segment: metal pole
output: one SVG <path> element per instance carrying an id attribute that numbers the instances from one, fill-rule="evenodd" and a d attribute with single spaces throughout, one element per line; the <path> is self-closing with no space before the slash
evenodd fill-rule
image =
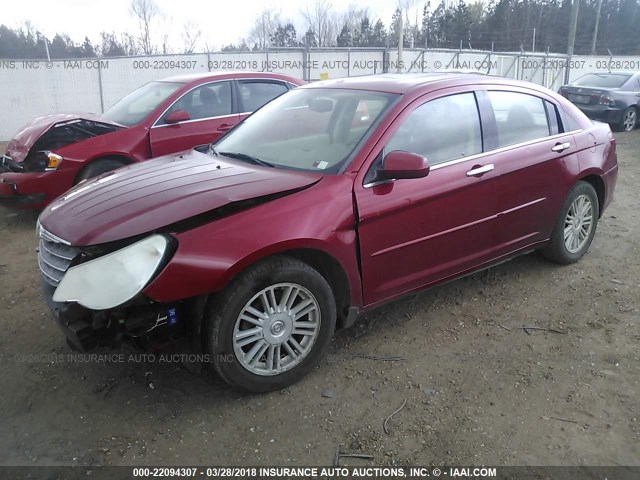
<path id="1" fill-rule="evenodd" d="M 532 49 L 532 53 L 535 53 L 536 34 L 536 28 L 533 28 L 533 34 Z"/>
<path id="2" fill-rule="evenodd" d="M 403 16 L 402 11 L 399 18 L 398 48 L 397 67 L 397 73 L 402 73 L 402 56 L 403 52 L 404 32 Z"/>
<path id="3" fill-rule="evenodd" d="M 597 38 L 599 22 L 600 18 L 601 8 L 602 4 L 602 0 L 598 0 L 596 18 L 594 31 L 592 39 L 591 55 L 595 55 Z"/>
<path id="4" fill-rule="evenodd" d="M 567 55 L 567 66 L 565 69 L 565 77 L 564 82 L 565 84 L 569 82 L 570 71 L 569 64 L 573 55 L 577 25 L 578 14 L 579 8 L 579 4 L 580 0 L 573 0 L 571 14 L 569 30 L 568 42 Z"/>
<path id="5" fill-rule="evenodd" d="M 100 62 L 99 65 L 98 72 L 98 76 L 100 103 L 101 113 L 104 113 L 105 110 L 104 105 L 104 93 L 103 89 L 102 72 L 102 62 Z"/>
<path id="6" fill-rule="evenodd" d="M 50 56 L 48 45 L 48 41 L 46 37 L 46 36 L 43 35 L 45 46 L 47 58 L 48 63 L 49 62 L 51 61 Z"/>

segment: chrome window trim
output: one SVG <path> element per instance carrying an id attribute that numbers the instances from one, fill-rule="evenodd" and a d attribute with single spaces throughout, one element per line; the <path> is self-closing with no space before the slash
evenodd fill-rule
<path id="1" fill-rule="evenodd" d="M 222 118 L 230 116 L 237 115 L 238 114 L 230 114 L 219 116 L 197 119 L 193 119 L 182 122 L 178 122 L 170 124 L 158 125 L 158 123 L 171 108 L 178 102 L 188 94 L 194 90 L 203 87 L 222 82 L 229 82 L 233 97 L 233 90 L 231 83 L 234 79 L 222 79 L 197 85 L 191 88 L 185 92 L 169 106 L 158 116 L 151 128 L 162 127 L 184 124 L 186 123 L 213 119 L 218 118 Z M 233 98 L 232 99 L 232 106 L 233 104 Z"/>
<path id="2" fill-rule="evenodd" d="M 542 141 L 551 140 L 565 136 L 565 135 L 577 133 L 581 132 L 583 130 L 573 130 L 575 131 L 561 133 L 551 136 L 543 137 L 502 147 L 470 156 L 440 163 L 430 167 L 430 170 L 436 170 L 448 166 L 453 165 L 467 161 L 485 157 L 485 156 L 497 153 L 501 153 L 512 149 L 531 145 Z"/>
<path id="3" fill-rule="evenodd" d="M 173 126 L 186 124 L 217 119 L 227 118 L 231 117 L 235 117 L 242 114 L 230 114 L 218 116 L 210 117 L 195 119 L 179 122 L 169 124 L 157 125 L 152 126 L 151 128 L 160 128 Z"/>
<path id="4" fill-rule="evenodd" d="M 367 189 L 370 188 L 381 185 L 394 182 L 397 180 L 395 179 L 383 179 L 385 180 L 380 180 L 368 183 L 363 185 L 363 188 Z"/>
<path id="5" fill-rule="evenodd" d="M 537 143 L 541 141 L 551 140 L 565 136 L 582 132 L 582 129 L 581 129 L 560 133 L 552 136 L 542 137 L 540 138 L 502 147 L 470 156 L 439 163 L 430 167 L 430 171 L 437 170 L 449 166 L 486 157 L 487 156 L 517 148 Z M 363 185 L 363 188 L 370 188 L 382 184 L 396 181 L 396 179 L 387 179 L 369 183 Z"/>

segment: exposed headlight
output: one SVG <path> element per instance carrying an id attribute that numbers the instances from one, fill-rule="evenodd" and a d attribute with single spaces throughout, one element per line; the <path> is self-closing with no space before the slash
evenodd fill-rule
<path id="1" fill-rule="evenodd" d="M 30 153 L 21 165 L 24 171 L 31 172 L 53 171 L 57 170 L 60 165 L 63 161 L 63 157 L 50 151 L 43 150 L 34 153 Z"/>
<path id="2" fill-rule="evenodd" d="M 53 300 L 57 302 L 76 302 L 85 307 L 94 310 L 101 310 L 113 308 L 121 305 L 131 299 L 143 289 L 155 274 L 162 260 L 168 245 L 168 239 L 161 235 L 155 234 L 129 246 L 106 255 L 68 269 L 53 296 Z"/>
<path id="3" fill-rule="evenodd" d="M 62 162 L 63 161 L 63 157 L 52 152 L 47 151 L 45 152 L 44 152 L 47 158 L 47 165 L 45 169 L 47 171 L 52 171 L 57 170 L 57 169 Z"/>

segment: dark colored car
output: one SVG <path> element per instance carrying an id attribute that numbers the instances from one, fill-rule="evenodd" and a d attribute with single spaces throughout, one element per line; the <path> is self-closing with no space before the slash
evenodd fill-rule
<path id="1" fill-rule="evenodd" d="M 568 85 L 561 87 L 559 93 L 577 106 L 589 118 L 609 123 L 615 130 L 628 132 L 633 130 L 638 123 L 640 111 L 640 72 L 614 72 L 605 73 L 590 73 L 581 77 Z"/>
<path id="2" fill-rule="evenodd" d="M 573 263 L 585 254 L 595 234 L 598 220 L 612 199 L 618 171 L 614 136 L 607 124 L 593 123 L 565 98 L 534 84 L 479 75 L 418 74 L 372 76 L 320 82 L 294 89 L 258 110 L 205 152 L 187 151 L 123 168 L 78 186 L 46 208 L 39 218 L 39 259 L 45 297 L 72 346 L 84 349 L 130 337 L 147 344 L 185 335 L 225 381 L 245 389 L 263 392 L 292 384 L 319 362 L 336 329 L 350 326 L 358 313 L 408 293 L 458 277 L 537 249 L 559 263 Z"/>
<path id="3" fill-rule="evenodd" d="M 56 114 L 39 117 L 20 130 L 8 144 L 6 154 L 0 157 L 0 204 L 19 209 L 41 209 L 58 196 L 81 181 L 122 166 L 201 145 L 211 143 L 249 114 L 277 96 L 305 82 L 288 76 L 261 72 L 226 72 L 182 75 L 151 82 L 132 92 L 100 116 L 85 114 Z"/>

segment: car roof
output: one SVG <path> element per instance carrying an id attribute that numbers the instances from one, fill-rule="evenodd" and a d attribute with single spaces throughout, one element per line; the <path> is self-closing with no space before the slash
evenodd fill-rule
<path id="1" fill-rule="evenodd" d="M 478 73 L 444 72 L 426 72 L 424 73 L 408 73 L 380 74 L 321 81 L 305 85 L 301 88 L 331 88 L 354 89 L 377 91 L 388 93 L 403 94 L 419 89 L 426 85 L 437 87 L 471 84 L 485 84 L 489 83 L 518 86 L 525 85 L 531 89 L 531 83 Z"/>
<path id="2" fill-rule="evenodd" d="M 283 79 L 287 81 L 296 80 L 292 77 L 281 74 L 269 72 L 243 71 L 238 70 L 223 70 L 225 71 L 181 74 L 160 79 L 159 81 L 168 82 L 189 83 L 201 80 L 211 80 L 231 78 L 264 78 Z"/>

